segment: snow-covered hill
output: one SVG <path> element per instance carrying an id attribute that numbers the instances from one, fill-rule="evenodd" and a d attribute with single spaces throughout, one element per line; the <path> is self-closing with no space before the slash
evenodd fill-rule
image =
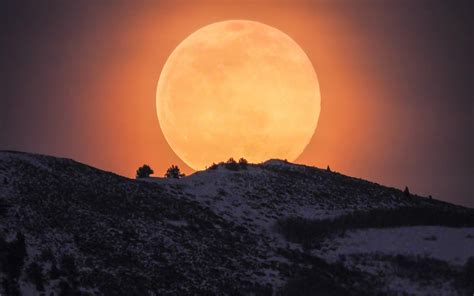
<path id="1" fill-rule="evenodd" d="M 474 240 L 474 217 L 473 210 L 424 197 L 413 196 L 395 189 L 321 169 L 271 159 L 263 164 L 231 167 L 222 164 L 181 179 L 155 178 L 132 180 L 66 159 L 15 152 L 0 152 L 0 295 L 39 295 L 187 295 L 357 295 L 414 293 L 421 294 L 471 293 L 474 262 L 474 247 L 450 248 L 443 237 L 453 240 L 453 244 L 471 244 Z M 444 267 L 442 272 L 418 275 L 424 264 L 432 264 L 432 260 L 438 260 Z M 457 256 L 449 252 L 462 252 L 458 260 L 447 260 Z M 416 242 L 411 243 L 414 231 L 419 234 Z M 443 251 L 436 250 L 442 242 Z"/>

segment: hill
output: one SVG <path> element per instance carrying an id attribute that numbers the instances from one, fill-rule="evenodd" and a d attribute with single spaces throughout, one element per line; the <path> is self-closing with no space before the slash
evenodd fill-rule
<path id="1" fill-rule="evenodd" d="M 23 153 L 0 151 L 0 294 L 12 295 L 158 295 L 314 295 L 315 290 L 320 295 L 424 294 L 429 295 L 471 293 L 474 264 L 474 210 L 424 197 L 411 195 L 395 189 L 321 169 L 272 160 L 260 164 L 232 167 L 222 164 L 181 179 L 152 178 L 140 180 L 132 180 L 67 159 Z"/>

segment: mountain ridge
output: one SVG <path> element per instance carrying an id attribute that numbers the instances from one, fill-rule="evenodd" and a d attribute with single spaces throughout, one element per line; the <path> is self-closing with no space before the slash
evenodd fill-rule
<path id="1" fill-rule="evenodd" d="M 470 227 L 474 226 L 472 209 L 418 196 L 408 196 L 400 190 L 321 169 L 292 164 L 279 160 L 270 160 L 262 164 L 251 164 L 237 170 L 229 170 L 224 165 L 198 172 L 182 179 L 158 179 L 134 180 L 85 165 L 70 159 L 18 152 L 0 151 L 0 259 L 5 263 L 12 254 L 12 244 L 21 242 L 24 236 L 25 254 L 19 271 L 0 268 L 3 292 L 8 295 L 18 293 L 36 295 L 42 290 L 44 294 L 83 295 L 169 295 L 221 294 L 292 295 L 293 283 L 308 273 L 315 278 L 304 283 L 318 282 L 319 289 L 329 295 L 334 291 L 351 295 L 398 294 L 371 273 L 347 267 L 341 262 L 329 262 L 318 248 L 331 235 L 327 233 L 320 237 L 312 221 L 336 221 L 338 217 L 360 216 L 359 212 L 372 213 L 383 210 L 388 211 L 418 208 L 428 213 L 449 213 L 447 219 L 455 219 L 456 225 Z M 303 243 L 286 235 L 279 225 L 288 218 L 303 219 L 305 227 L 311 225 L 311 233 L 297 224 L 304 237 L 318 235 Z M 456 292 L 464 289 L 463 283 L 446 288 Z M 431 225 L 438 222 L 427 219 L 415 225 Z"/>

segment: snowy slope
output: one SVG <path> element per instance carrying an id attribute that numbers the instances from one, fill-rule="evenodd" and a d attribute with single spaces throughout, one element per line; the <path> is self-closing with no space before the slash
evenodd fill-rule
<path id="1" fill-rule="evenodd" d="M 36 294 L 42 290 L 47 293 L 80 293 L 84 295 L 181 295 L 209 294 L 230 295 L 240 294 L 272 295 L 311 295 L 315 288 L 322 294 L 368 295 L 380 293 L 399 294 L 409 284 L 398 286 L 389 284 L 390 279 L 404 280 L 395 274 L 392 278 L 380 277 L 371 270 L 365 270 L 350 260 L 340 261 L 341 255 L 360 255 L 363 250 L 370 250 L 366 257 L 376 253 L 413 255 L 418 254 L 428 241 L 413 245 L 415 251 L 410 253 L 395 244 L 374 247 L 372 242 L 380 236 L 388 243 L 401 236 L 405 240 L 416 232 L 426 231 L 428 237 L 435 230 L 410 227 L 405 230 L 388 229 L 351 231 L 344 237 L 327 236 L 324 242 L 326 249 L 288 239 L 277 226 L 280 220 L 295 217 L 310 220 L 340 217 L 353 212 L 406 208 L 438 209 L 464 217 L 470 223 L 472 210 L 423 197 L 408 196 L 399 190 L 320 169 L 275 160 L 230 171 L 224 164 L 181 179 L 152 178 L 140 180 L 132 180 L 66 159 L 15 152 L 0 152 L 0 272 L 3 279 L 0 294 L 14 294 L 17 290 L 24 294 Z M 438 253 L 435 249 L 425 255 L 448 261 L 448 268 L 461 270 L 471 256 L 470 247 L 454 249 L 463 253 L 459 262 L 450 260 L 455 257 L 447 247 Z M 470 287 L 463 282 L 465 271 L 454 271 L 444 291 L 461 294 Z M 464 245 L 468 239 L 443 228 L 444 233 L 435 244 L 442 244 L 444 235 Z M 388 257 L 375 256 L 389 265 L 386 270 L 392 270 Z M 434 280 L 424 286 L 436 292 Z"/>

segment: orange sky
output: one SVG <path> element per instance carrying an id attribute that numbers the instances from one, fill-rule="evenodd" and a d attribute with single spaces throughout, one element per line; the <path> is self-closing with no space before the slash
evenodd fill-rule
<path id="1" fill-rule="evenodd" d="M 468 180 L 473 177 L 472 141 L 467 139 L 472 129 L 472 104 L 469 100 L 470 83 L 459 71 L 469 73 L 462 57 L 470 56 L 463 33 L 464 7 L 454 7 L 453 19 L 443 13 L 447 8 L 434 1 L 419 1 L 411 5 L 409 1 L 170 1 L 105 2 L 85 1 L 78 3 L 51 2 L 47 8 L 32 1 L 28 6 L 11 6 L 5 19 L 9 46 L 4 47 L 6 59 L 4 69 L 10 69 L 2 117 L 0 149 L 14 149 L 70 157 L 97 167 L 131 177 L 138 166 L 148 162 L 159 176 L 172 164 L 178 164 L 187 175 L 192 172 L 171 150 L 160 131 L 155 106 L 156 85 L 162 68 L 171 51 L 189 34 L 210 23 L 231 19 L 248 19 L 268 24 L 288 34 L 303 48 L 313 64 L 319 79 L 321 94 L 321 112 L 315 135 L 297 162 L 322 167 L 330 165 L 333 170 L 397 187 L 410 186 L 411 191 L 471 205 L 473 193 Z"/>

